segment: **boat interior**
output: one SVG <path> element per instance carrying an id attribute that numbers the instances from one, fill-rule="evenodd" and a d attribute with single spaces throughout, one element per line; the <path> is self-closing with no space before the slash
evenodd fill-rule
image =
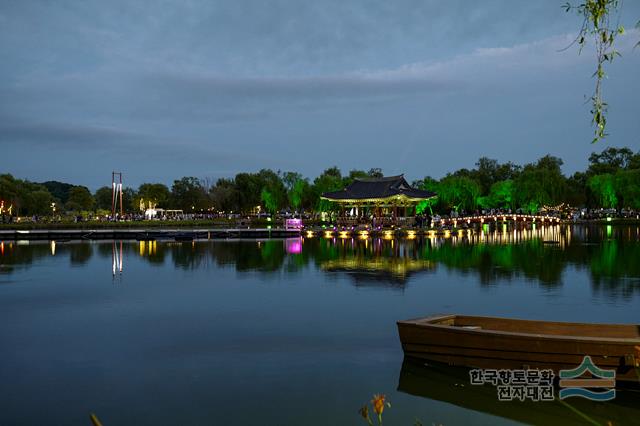
<path id="1" fill-rule="evenodd" d="M 619 338 L 640 339 L 640 326 L 636 325 L 578 323 L 524 320 L 474 316 L 452 315 L 432 317 L 411 321 L 420 324 L 430 324 L 444 326 L 458 327 L 473 330 L 486 330 L 539 335 L 562 335 L 588 337 Z"/>

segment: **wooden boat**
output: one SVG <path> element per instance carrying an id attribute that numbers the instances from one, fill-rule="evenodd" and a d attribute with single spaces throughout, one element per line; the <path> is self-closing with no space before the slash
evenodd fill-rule
<path id="1" fill-rule="evenodd" d="M 450 315 L 441 315 L 397 322 L 402 349 L 406 356 L 454 365 L 479 368 L 516 369 L 536 368 L 541 369 L 552 369 L 557 376 L 560 369 L 573 369 L 580 365 L 585 355 L 589 355 L 596 366 L 605 369 L 616 369 L 616 381 L 638 382 L 640 371 L 640 327 L 635 325 L 574 323 L 524 320 L 474 316 Z"/>

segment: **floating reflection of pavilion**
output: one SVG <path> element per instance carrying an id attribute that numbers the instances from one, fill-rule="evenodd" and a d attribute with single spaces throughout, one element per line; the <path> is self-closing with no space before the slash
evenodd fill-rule
<path id="1" fill-rule="evenodd" d="M 396 287 L 404 287 L 409 278 L 415 274 L 435 269 L 435 263 L 428 260 L 403 257 L 379 257 L 371 258 L 355 256 L 351 257 L 327 260 L 322 263 L 320 267 L 323 271 L 343 273 L 354 279 L 356 286 L 374 286 L 378 285 Z"/>
<path id="2" fill-rule="evenodd" d="M 357 178 L 349 185 L 342 190 L 323 193 L 321 199 L 340 204 L 341 212 L 338 222 L 342 225 L 356 225 L 360 223 L 369 223 L 369 219 L 374 226 L 403 225 L 409 225 L 413 223 L 415 215 L 415 207 L 419 202 L 436 197 L 435 193 L 414 188 L 406 181 L 403 175 L 375 178 Z"/>

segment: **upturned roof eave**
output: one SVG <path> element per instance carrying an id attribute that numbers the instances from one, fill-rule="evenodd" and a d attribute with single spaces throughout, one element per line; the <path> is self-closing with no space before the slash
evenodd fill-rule
<path id="1" fill-rule="evenodd" d="M 357 203 L 368 202 L 372 203 L 381 202 L 385 202 L 397 200 L 412 202 L 418 202 L 431 199 L 437 197 L 437 193 L 432 195 L 424 197 L 409 197 L 403 194 L 392 195 L 385 197 L 376 197 L 354 198 L 333 198 L 324 194 L 319 199 L 340 203 Z"/>

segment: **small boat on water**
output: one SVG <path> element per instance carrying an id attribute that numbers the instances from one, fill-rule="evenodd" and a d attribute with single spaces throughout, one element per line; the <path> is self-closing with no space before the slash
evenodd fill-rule
<path id="1" fill-rule="evenodd" d="M 440 315 L 397 322 L 402 349 L 407 357 L 422 359 L 453 365 L 480 368 L 503 369 L 552 369 L 557 377 L 559 370 L 576 368 L 586 355 L 590 356 L 594 364 L 603 369 L 616 370 L 616 381 L 638 381 L 640 366 L 640 325 L 574 323 L 512 319 L 489 317 L 454 315 Z"/>

